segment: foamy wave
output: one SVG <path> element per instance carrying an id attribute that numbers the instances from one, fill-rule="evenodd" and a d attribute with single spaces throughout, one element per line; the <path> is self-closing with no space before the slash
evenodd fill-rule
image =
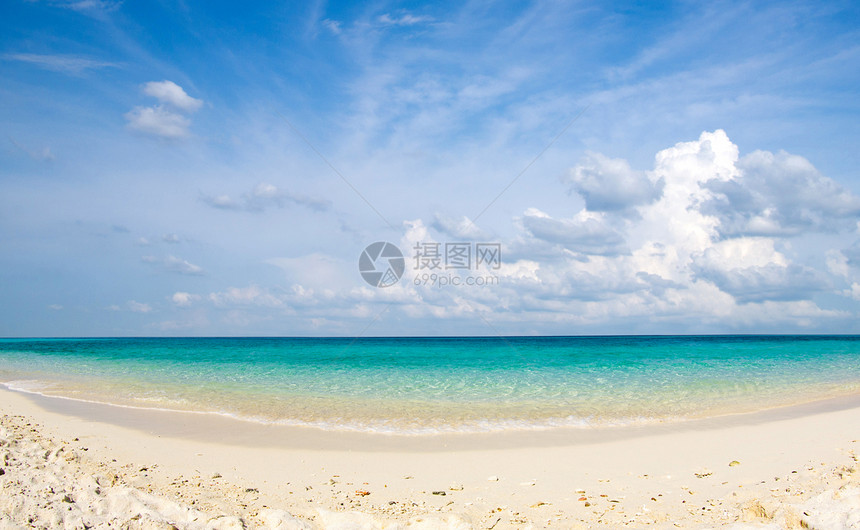
<path id="1" fill-rule="evenodd" d="M 519 419 L 469 420 L 456 423 L 435 422 L 429 425 L 405 425 L 403 421 L 385 419 L 361 421 L 348 420 L 340 418 L 336 420 L 305 420 L 293 418 L 271 419 L 258 416 L 249 416 L 221 410 L 202 410 L 126 404 L 64 395 L 50 392 L 50 383 L 37 380 L 15 380 L 1 383 L 7 390 L 44 397 L 126 409 L 216 416 L 251 423 L 289 427 L 310 428 L 334 432 L 349 432 L 398 436 L 427 436 L 451 434 L 476 434 L 525 431 L 546 431 L 558 429 L 579 429 L 612 428 L 684 421 L 691 418 L 675 417 L 644 417 L 609 419 L 599 419 L 570 416 L 562 418 L 544 418 L 532 420 Z"/>

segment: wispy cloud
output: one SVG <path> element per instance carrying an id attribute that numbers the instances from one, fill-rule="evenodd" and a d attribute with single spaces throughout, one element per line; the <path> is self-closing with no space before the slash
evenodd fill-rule
<path id="1" fill-rule="evenodd" d="M 24 62 L 47 70 L 69 74 L 79 75 L 88 70 L 93 70 L 105 68 L 113 68 L 120 67 L 120 64 L 112 62 L 98 60 L 75 55 L 49 54 L 17 53 L 8 53 L 1 56 L 4 60 Z"/>
<path id="2" fill-rule="evenodd" d="M 433 21 L 433 17 L 422 15 L 417 16 L 407 12 L 397 15 L 386 13 L 378 17 L 377 21 L 384 25 L 405 26 L 410 26 Z"/>
<path id="3" fill-rule="evenodd" d="M 216 209 L 253 212 L 262 212 L 269 208 L 284 208 L 288 203 L 306 207 L 316 211 L 327 211 L 331 206 L 330 201 L 323 199 L 289 192 L 272 184 L 260 183 L 250 193 L 246 193 L 234 198 L 227 194 L 214 196 L 204 195 L 200 198 L 204 203 Z"/>
<path id="4" fill-rule="evenodd" d="M 123 311 L 125 310 L 137 313 L 148 313 L 153 310 L 152 306 L 146 303 L 138 302 L 134 300 L 130 300 L 123 305 L 116 305 L 116 304 L 108 306 L 107 309 L 111 311 Z"/>
<path id="5" fill-rule="evenodd" d="M 142 262 L 158 266 L 165 271 L 179 274 L 197 276 L 205 274 L 203 268 L 188 261 L 172 255 L 169 255 L 163 258 L 159 258 L 151 255 L 146 255 L 141 257 Z"/>
<path id="6" fill-rule="evenodd" d="M 38 161 L 51 162 L 56 158 L 49 147 L 44 147 L 40 149 L 31 149 L 23 145 L 11 137 L 8 138 L 14 147 L 26 154 L 32 159 Z"/>

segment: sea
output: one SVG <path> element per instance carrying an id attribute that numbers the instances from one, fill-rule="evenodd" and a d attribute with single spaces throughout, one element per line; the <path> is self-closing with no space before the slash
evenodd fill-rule
<path id="1" fill-rule="evenodd" d="M 0 382 L 10 390 L 116 406 L 229 416 L 243 421 L 295 426 L 334 431 L 352 431 L 406 435 L 423 435 L 568 428 L 588 429 L 675 422 L 765 410 L 860 394 L 860 336 L 720 336 L 476 337 L 342 338 L 104 338 L 0 339 Z"/>

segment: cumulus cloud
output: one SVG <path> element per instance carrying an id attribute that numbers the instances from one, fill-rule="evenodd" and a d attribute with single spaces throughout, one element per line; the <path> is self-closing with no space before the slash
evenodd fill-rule
<path id="1" fill-rule="evenodd" d="M 377 290 L 362 283 L 355 260 L 317 254 L 267 260 L 285 271 L 287 290 L 259 286 L 233 287 L 202 296 L 194 311 L 213 306 L 234 324 L 284 313 L 308 326 L 324 321 L 328 331 L 355 333 L 350 323 L 388 320 L 474 318 L 490 322 L 487 332 L 554 333 L 564 330 L 652 332 L 656 330 L 686 332 L 766 330 L 782 331 L 826 322 L 829 327 L 857 319 L 845 307 L 860 298 L 860 242 L 827 251 L 836 238 L 822 242 L 822 252 L 815 254 L 797 244 L 790 229 L 756 234 L 726 228 L 735 219 L 729 212 L 751 212 L 744 201 L 728 200 L 723 211 L 715 206 L 734 183 L 747 192 L 764 187 L 750 184 L 750 168 L 762 166 L 750 163 L 722 130 L 660 150 L 651 169 L 633 170 L 624 162 L 592 154 L 573 184 L 586 200 L 586 206 L 572 216 L 553 216 L 538 208 L 528 208 L 515 220 L 516 234 L 502 242 L 502 266 L 493 270 L 450 271 L 458 275 L 492 275 L 499 280 L 485 287 L 415 285 L 412 253 L 417 243 L 433 243 L 441 234 L 453 240 L 470 240 L 475 233 L 467 218 L 449 218 L 438 213 L 429 224 L 418 218 L 403 223 L 399 245 L 408 259 L 406 276 L 393 287 Z M 822 199 L 837 202 L 833 212 L 810 225 L 807 218 L 788 211 L 776 221 L 781 228 L 796 226 L 802 235 L 822 229 L 843 230 L 854 240 L 854 227 L 838 220 L 851 212 L 851 199 L 819 176 L 794 187 L 792 193 L 819 194 L 808 202 L 823 213 Z M 284 205 L 283 190 L 265 183 L 239 198 L 224 196 L 211 199 L 212 207 L 253 211 Z M 171 299 L 175 307 L 194 303 L 194 295 L 178 291 Z M 770 197 L 777 211 L 792 203 L 788 198 Z M 611 186 L 625 188 L 620 200 L 607 194 Z M 787 167 L 776 154 L 772 167 Z M 605 174 L 607 181 L 588 179 Z M 165 260 L 152 258 L 164 268 Z"/>
<path id="2" fill-rule="evenodd" d="M 782 254 L 774 250 L 773 240 L 764 238 L 744 238 L 720 242 L 702 253 L 693 257 L 692 269 L 697 278 L 712 282 L 723 291 L 732 295 L 739 303 L 760 302 L 767 300 L 798 300 L 809 299 L 811 295 L 827 286 L 821 274 L 810 268 L 790 263 Z"/>
<path id="3" fill-rule="evenodd" d="M 269 208 L 282 208 L 289 204 L 303 206 L 315 211 L 326 211 L 332 206 L 329 200 L 293 193 L 268 183 L 260 183 L 249 193 L 242 194 L 237 199 L 225 194 L 214 196 L 203 195 L 200 200 L 214 208 L 225 210 L 243 211 L 259 213 Z"/>
<path id="4" fill-rule="evenodd" d="M 587 209 L 591 211 L 618 211 L 653 202 L 661 196 L 664 183 L 663 179 L 644 172 L 632 170 L 625 160 L 609 158 L 599 153 L 588 153 L 586 159 L 571 171 L 568 180 L 574 191 L 584 198 Z"/>
<path id="5" fill-rule="evenodd" d="M 714 192 L 714 196 L 702 205 L 702 211 L 714 215 L 720 219 L 719 232 L 724 237 L 751 235 L 793 235 L 810 231 L 833 232 L 851 228 L 860 214 L 860 197 L 854 196 L 832 180 L 820 174 L 810 162 L 802 157 L 782 152 L 755 151 L 744 157 L 737 164 L 739 171 L 738 177 L 730 180 L 707 182 L 705 187 Z"/>
<path id="6" fill-rule="evenodd" d="M 169 104 L 178 109 L 187 112 L 193 112 L 199 109 L 202 105 L 204 101 L 189 96 L 182 87 L 171 81 L 166 80 L 159 82 L 149 82 L 144 85 L 143 92 L 147 95 L 154 97 L 163 103 Z"/>
<path id="7" fill-rule="evenodd" d="M 845 263 L 850 266 L 860 268 L 860 240 L 858 240 L 849 247 L 841 251 L 841 253 L 845 259 Z"/>
<path id="8" fill-rule="evenodd" d="M 626 244 L 622 235 L 604 223 L 600 216 L 583 210 L 575 218 L 558 220 L 535 208 L 530 208 L 524 214 L 522 218 L 523 225 L 530 234 L 539 239 L 551 243 L 560 245 L 575 253 L 603 255 L 617 255 L 627 252 Z"/>
<path id="9" fill-rule="evenodd" d="M 746 156 L 742 164 L 738 149 L 723 131 L 703 132 L 697 141 L 681 142 L 656 154 L 653 170 L 635 172 L 624 162 L 593 154 L 573 172 L 575 190 L 586 198 L 586 207 L 571 219 L 557 219 L 535 208 L 528 209 L 521 219 L 523 235 L 507 256 L 523 262 L 534 261 L 529 275 L 507 280 L 496 291 L 512 308 L 528 311 L 578 311 L 607 319 L 638 314 L 646 318 L 650 314 L 683 319 L 697 313 L 703 318 L 728 321 L 751 315 L 739 308 L 767 304 L 792 304 L 790 315 L 827 315 L 811 301 L 817 294 L 832 289 L 835 281 L 809 264 L 797 263 L 777 249 L 785 233 L 754 236 L 724 233 L 726 213 L 713 210 L 714 201 L 722 196 L 716 189 L 745 181 L 752 165 Z M 852 200 L 820 176 L 793 187 L 818 196 L 809 198 L 812 205 L 831 199 L 838 203 L 835 218 L 852 212 Z M 828 270 L 843 270 L 860 257 L 848 249 L 828 257 Z M 607 192 L 616 187 L 626 189 L 618 201 Z M 784 215 L 781 225 L 801 224 L 799 220 Z M 551 252 L 538 243 L 548 243 L 566 252 Z M 636 215 L 616 215 L 635 207 Z M 582 308 L 575 300 L 597 304 Z M 508 283 L 516 288 L 503 296 Z M 803 164 L 805 177 L 812 175 Z M 611 175 L 603 181 L 596 175 Z"/>
<path id="10" fill-rule="evenodd" d="M 153 107 L 136 107 L 124 115 L 128 122 L 128 127 L 140 132 L 168 139 L 177 139 L 189 136 L 190 119 L 184 116 L 166 109 L 161 106 Z"/>
<path id="11" fill-rule="evenodd" d="M 479 239 L 483 239 L 488 236 L 475 225 L 468 217 L 464 216 L 458 219 L 453 218 L 437 213 L 431 226 L 437 231 L 448 236 L 458 239 L 468 239 L 472 240 Z"/>
<path id="12" fill-rule="evenodd" d="M 171 300 L 176 306 L 182 307 L 186 307 L 191 306 L 193 302 L 200 299 L 200 295 L 193 294 L 186 292 L 179 291 L 172 295 Z"/>
<path id="13" fill-rule="evenodd" d="M 192 121 L 182 113 L 192 113 L 202 107 L 203 101 L 189 96 L 180 86 L 169 80 L 157 82 L 150 82 L 144 85 L 142 91 L 147 95 L 158 99 L 160 104 L 148 107 L 137 106 L 124 115 L 130 129 L 167 139 L 180 139 L 190 135 L 189 128 Z"/>

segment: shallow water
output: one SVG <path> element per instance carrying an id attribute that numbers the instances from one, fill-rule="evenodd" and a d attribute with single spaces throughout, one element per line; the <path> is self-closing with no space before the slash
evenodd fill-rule
<path id="1" fill-rule="evenodd" d="M 408 433 L 473 432 L 658 423 L 765 409 L 860 393 L 860 336 L 678 336 L 672 337 L 343 338 L 116 338 L 94 339 L 0 339 L 0 378 L 9 388 L 48 395 L 127 406 L 221 414 L 257 422 L 316 426 L 324 429 Z"/>

